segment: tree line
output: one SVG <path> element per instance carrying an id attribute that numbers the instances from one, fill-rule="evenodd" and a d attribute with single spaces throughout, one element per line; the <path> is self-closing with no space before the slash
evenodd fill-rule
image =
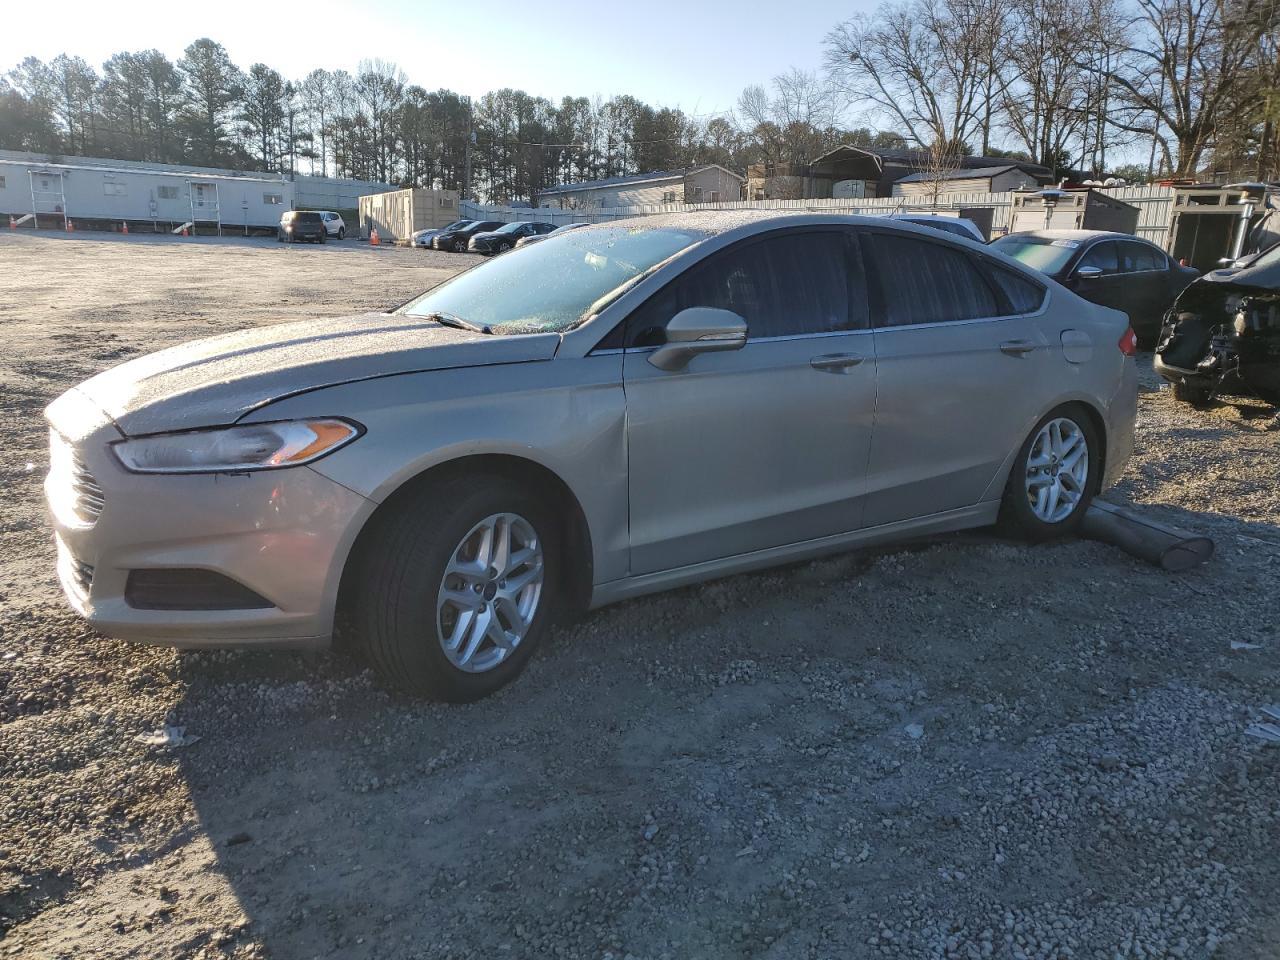
<path id="1" fill-rule="evenodd" d="M 700 118 L 628 96 L 543 98 L 509 87 L 474 98 L 412 84 L 397 66 L 380 60 L 363 60 L 354 71 L 318 69 L 295 81 L 262 62 L 243 69 L 211 38 L 196 39 L 175 62 L 156 50 L 116 53 L 97 70 L 80 57 L 28 58 L 0 78 L 0 147 L 50 153 L 352 177 L 404 185 L 461 189 L 494 202 L 529 201 L 544 186 L 715 162 L 741 173 L 748 164 L 804 163 L 837 144 L 922 148 L 941 158 L 973 153 L 1033 160 L 1059 173 L 1195 176 L 1209 171 L 1269 179 L 1280 174 L 1280 0 L 889 0 L 872 12 L 837 25 L 824 40 L 824 72 L 790 71 L 742 91 L 734 111 Z"/>

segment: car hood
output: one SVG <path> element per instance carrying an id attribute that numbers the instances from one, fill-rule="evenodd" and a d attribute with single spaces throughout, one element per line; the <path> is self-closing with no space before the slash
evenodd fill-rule
<path id="1" fill-rule="evenodd" d="M 127 436 L 228 424 L 272 401 L 327 386 L 397 374 L 464 367 L 549 360 L 554 356 L 561 338 L 556 334 L 493 336 L 458 329 L 403 314 L 377 313 L 266 326 L 196 341 L 131 360 L 94 377 L 74 389 L 104 411 Z"/>

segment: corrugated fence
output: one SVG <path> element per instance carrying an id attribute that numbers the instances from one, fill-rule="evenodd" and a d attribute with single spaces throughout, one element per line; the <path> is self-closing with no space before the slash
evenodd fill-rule
<path id="1" fill-rule="evenodd" d="M 814 212 L 879 215 L 895 212 L 923 212 L 952 211 L 970 207 L 988 207 L 994 209 L 993 230 L 997 234 L 1008 230 L 1013 195 L 1006 192 L 957 194 L 940 197 L 938 203 L 910 202 L 911 198 L 875 198 L 730 201 L 697 204 L 677 203 L 576 210 L 553 208 L 527 208 L 483 205 L 468 201 L 460 201 L 459 210 L 463 217 L 500 221 L 537 220 L 560 225 L 577 222 L 597 223 L 648 215 L 713 210 L 775 210 L 779 212 Z M 1104 189 L 1106 193 L 1139 209 L 1137 234 L 1163 246 L 1167 237 L 1173 194 L 1172 189 L 1156 186 L 1133 186 Z"/>

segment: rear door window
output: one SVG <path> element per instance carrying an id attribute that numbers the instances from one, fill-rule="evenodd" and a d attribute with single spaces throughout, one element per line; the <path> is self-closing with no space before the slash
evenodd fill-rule
<path id="1" fill-rule="evenodd" d="M 1148 244 L 1134 241 L 1122 241 L 1118 244 L 1123 272 L 1142 272 L 1167 269 L 1167 262 L 1164 254 Z"/>
<path id="2" fill-rule="evenodd" d="M 875 276 L 881 301 L 881 326 L 903 326 L 997 317 L 1005 313 L 995 291 L 969 253 L 943 243 L 934 243 L 911 236 L 876 232 L 864 235 L 863 248 L 869 272 Z"/>
<path id="3" fill-rule="evenodd" d="M 681 310 L 696 306 L 720 308 L 734 312 L 747 321 L 750 339 L 833 332 L 866 327 L 866 292 L 861 270 L 850 254 L 851 234 L 835 230 L 785 234 L 747 242 L 713 255 L 672 282 L 634 312 L 628 322 L 630 343 L 638 347 L 664 343 L 663 331 L 668 320 Z"/>

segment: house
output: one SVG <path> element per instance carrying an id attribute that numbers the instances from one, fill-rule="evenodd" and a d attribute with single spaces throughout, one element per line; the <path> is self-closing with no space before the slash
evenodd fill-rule
<path id="1" fill-rule="evenodd" d="M 907 175 L 892 184 L 892 196 L 931 199 L 936 196 L 975 193 L 1000 193 L 1023 189 L 1034 189 L 1041 185 L 1037 179 L 1017 166 L 1011 164 L 1006 165 L 965 169 L 956 169 L 931 172 L 923 171 Z"/>
<path id="2" fill-rule="evenodd" d="M 747 193 L 748 199 L 876 198 L 896 195 L 892 186 L 905 178 L 928 171 L 937 166 L 936 157 L 928 150 L 900 148 L 887 149 L 841 145 L 804 164 L 758 164 L 748 167 Z M 1000 167 L 1012 167 L 1025 174 L 1035 186 L 1051 182 L 1052 174 L 1048 168 L 1025 161 L 979 156 L 965 156 L 947 165 L 950 169 L 975 171 Z"/>
<path id="3" fill-rule="evenodd" d="M 392 189 L 391 185 L 335 178 L 292 176 L 282 174 L 86 157 L 66 157 L 0 149 L 0 214 L 26 218 L 33 214 L 36 228 L 61 227 L 69 220 L 82 227 L 114 227 L 124 222 L 164 231 L 187 224 L 206 231 L 275 229 L 282 212 L 291 209 L 353 210 L 360 195 Z"/>
<path id="4" fill-rule="evenodd" d="M 654 172 L 555 186 L 539 191 L 536 201 L 539 207 L 558 207 L 564 209 L 583 209 L 609 207 L 627 207 L 652 204 L 675 203 L 706 203 L 741 199 L 744 178 L 719 165 L 708 165 Z"/>

